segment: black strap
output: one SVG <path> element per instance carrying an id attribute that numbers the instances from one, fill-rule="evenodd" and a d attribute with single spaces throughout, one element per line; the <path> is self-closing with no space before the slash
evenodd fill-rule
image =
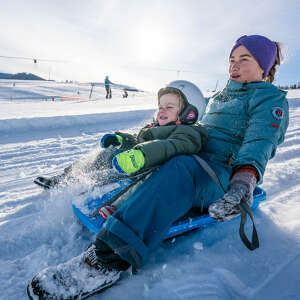
<path id="1" fill-rule="evenodd" d="M 206 161 L 197 155 L 192 155 L 192 156 L 200 165 L 208 174 L 214 181 L 223 192 L 226 193 L 226 192 L 219 179 L 217 175 L 213 169 L 212 169 Z"/>
<path id="2" fill-rule="evenodd" d="M 145 178 L 148 174 L 152 173 L 157 167 L 153 167 L 148 169 L 143 172 L 136 175 L 130 175 L 125 178 L 131 178 L 135 180 L 130 184 L 115 195 L 109 199 L 105 202 L 100 205 L 97 209 L 92 212 L 89 216 L 93 218 L 99 215 L 99 210 L 103 207 L 107 205 L 110 205 L 122 195 L 135 185 L 141 180 Z"/>
<path id="3" fill-rule="evenodd" d="M 244 201 L 242 199 L 239 205 L 239 208 L 241 212 L 241 219 L 239 231 L 239 234 L 242 241 L 248 249 L 252 251 L 259 247 L 259 240 L 254 221 L 254 219 L 250 206 Z M 225 190 L 222 185 L 217 175 L 214 171 L 208 164 L 205 160 L 196 155 L 192 155 L 200 165 L 215 182 L 223 191 L 225 194 Z M 251 242 L 250 242 L 245 233 L 245 232 L 244 228 L 247 221 L 247 214 L 249 215 L 251 219 L 253 224 L 253 228 Z"/>
<path id="4" fill-rule="evenodd" d="M 259 240 L 254 221 L 254 218 L 250 207 L 247 202 L 242 200 L 239 205 L 239 208 L 241 212 L 241 218 L 239 232 L 240 237 L 243 242 L 248 249 L 252 251 L 258 248 L 259 248 Z M 248 214 L 252 222 L 253 226 L 251 241 L 252 242 L 250 242 L 245 233 L 244 227 L 247 221 L 247 214 Z"/>

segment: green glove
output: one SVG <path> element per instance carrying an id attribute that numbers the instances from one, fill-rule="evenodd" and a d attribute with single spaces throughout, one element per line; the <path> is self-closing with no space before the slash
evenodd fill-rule
<path id="1" fill-rule="evenodd" d="M 132 149 L 121 153 L 117 155 L 113 158 L 112 164 L 115 170 L 119 173 L 124 174 L 128 174 L 128 175 L 136 172 L 140 170 L 145 164 L 145 158 L 143 152 L 139 150 Z"/>
<path id="2" fill-rule="evenodd" d="M 122 136 L 118 135 L 116 135 L 117 138 L 120 144 L 122 145 L 123 141 L 123 140 Z"/>

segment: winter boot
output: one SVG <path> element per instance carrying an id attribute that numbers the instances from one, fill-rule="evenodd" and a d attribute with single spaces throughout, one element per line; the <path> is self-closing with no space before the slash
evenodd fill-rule
<path id="1" fill-rule="evenodd" d="M 49 178 L 43 177 L 38 177 L 34 179 L 34 183 L 35 183 L 40 186 L 44 188 L 45 189 L 49 189 L 54 187 L 61 183 L 62 183 L 65 178 L 65 175 L 63 174 L 61 175 L 57 175 Z"/>
<path id="2" fill-rule="evenodd" d="M 57 266 L 47 268 L 38 273 L 27 287 L 27 293 L 30 299 L 49 300 L 60 299 L 85 299 L 92 295 L 101 291 L 111 286 L 120 278 L 120 274 L 125 271 L 113 269 L 97 260 L 95 245 L 91 243 L 91 246 L 82 254 L 64 263 Z"/>

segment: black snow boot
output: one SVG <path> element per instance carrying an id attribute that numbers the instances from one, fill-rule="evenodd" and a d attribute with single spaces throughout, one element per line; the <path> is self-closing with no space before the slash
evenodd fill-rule
<path id="1" fill-rule="evenodd" d="M 65 177 L 65 175 L 63 174 L 61 175 L 57 175 L 49 178 L 43 177 L 41 176 L 34 179 L 34 183 L 44 188 L 45 189 L 49 189 L 54 187 L 60 184 L 64 181 Z"/>
<path id="2" fill-rule="evenodd" d="M 123 270 L 114 269 L 109 266 L 98 261 L 95 249 L 95 245 L 91 243 L 91 246 L 82 254 L 64 263 L 57 266 L 48 267 L 37 274 L 27 286 L 27 293 L 30 299 L 48 300 L 79 299 L 85 299 L 92 295 L 101 291 L 111 286 L 117 281 L 118 281 Z"/>

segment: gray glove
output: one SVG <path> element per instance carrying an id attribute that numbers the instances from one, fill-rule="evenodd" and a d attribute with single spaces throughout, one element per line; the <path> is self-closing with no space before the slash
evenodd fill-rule
<path id="1" fill-rule="evenodd" d="M 249 172 L 240 172 L 235 174 L 232 178 L 229 185 L 228 192 L 224 194 L 224 196 L 209 206 L 209 213 L 210 217 L 218 221 L 226 221 L 231 219 L 241 214 L 240 213 L 239 204 L 243 201 L 247 202 L 250 207 L 253 200 L 253 192 L 257 181 L 256 176 Z"/>

